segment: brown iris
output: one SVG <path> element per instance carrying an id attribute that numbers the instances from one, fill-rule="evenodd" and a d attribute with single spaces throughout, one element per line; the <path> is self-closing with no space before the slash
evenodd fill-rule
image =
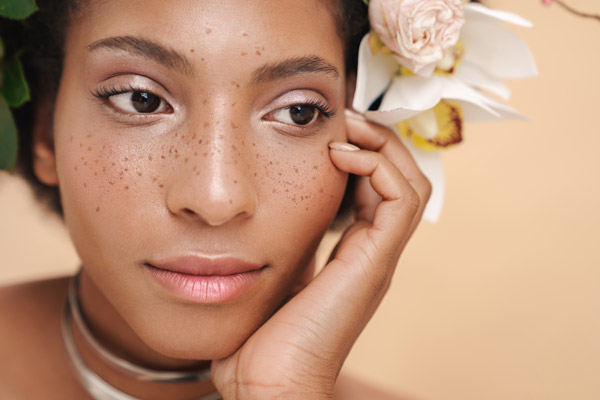
<path id="1" fill-rule="evenodd" d="M 314 107 L 310 106 L 302 105 L 296 105 L 291 107 L 290 108 L 290 115 L 292 120 L 295 124 L 302 125 L 306 125 L 313 121 L 314 118 L 317 111 Z"/>
<path id="2" fill-rule="evenodd" d="M 145 92 L 134 92 L 131 97 L 131 101 L 136 111 L 143 113 L 150 113 L 156 111 L 160 105 L 161 99 L 157 96 L 151 93 Z"/>

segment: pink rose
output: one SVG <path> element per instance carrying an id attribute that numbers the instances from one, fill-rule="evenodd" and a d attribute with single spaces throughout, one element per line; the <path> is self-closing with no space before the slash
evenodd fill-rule
<path id="1" fill-rule="evenodd" d="M 427 75 L 432 73 L 437 63 L 443 59 L 447 50 L 457 43 L 461 28 L 465 21 L 463 11 L 463 0 L 371 0 L 369 7 L 369 16 L 371 27 L 383 42 L 396 56 L 401 65 L 418 74 Z"/>

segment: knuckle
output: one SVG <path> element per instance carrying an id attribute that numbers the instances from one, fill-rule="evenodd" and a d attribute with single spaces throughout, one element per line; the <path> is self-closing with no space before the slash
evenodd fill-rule
<path id="1" fill-rule="evenodd" d="M 361 265 L 362 269 L 361 273 L 362 279 L 369 288 L 369 292 L 373 298 L 371 301 L 385 293 L 389 287 L 390 283 L 390 279 L 386 271 L 382 270 L 380 267 L 381 261 L 379 264 L 373 265 Z"/>
<path id="2" fill-rule="evenodd" d="M 370 288 L 370 292 L 374 297 L 378 297 L 381 293 L 385 293 L 389 287 L 391 279 L 391 275 L 388 269 L 383 266 L 392 264 L 387 260 L 392 258 L 388 254 L 376 245 L 376 240 L 371 239 L 375 249 L 376 257 L 360 248 L 360 270 L 361 278 Z"/>
<path id="3" fill-rule="evenodd" d="M 370 282 L 374 293 L 381 295 L 387 293 L 391 283 L 390 277 L 386 274 L 379 274 L 372 278 Z"/>
<path id="4" fill-rule="evenodd" d="M 376 169 L 378 165 L 382 163 L 384 157 L 379 153 L 375 152 L 368 152 L 362 160 L 362 166 L 364 170 L 374 170 Z"/>
<path id="5" fill-rule="evenodd" d="M 422 175 L 423 187 L 423 199 L 426 203 L 429 198 L 430 198 L 432 191 L 433 187 L 431 181 L 424 175 Z"/>
<path id="6" fill-rule="evenodd" d="M 433 187 L 429 180 L 424 174 L 420 173 L 418 177 L 409 180 L 409 182 L 416 191 L 420 199 L 421 204 L 426 204 L 431 196 Z"/>
<path id="7" fill-rule="evenodd" d="M 419 209 L 421 205 L 421 199 L 416 191 L 412 188 L 403 194 L 399 200 L 402 204 L 403 208 L 407 209 L 410 214 L 416 214 Z"/>

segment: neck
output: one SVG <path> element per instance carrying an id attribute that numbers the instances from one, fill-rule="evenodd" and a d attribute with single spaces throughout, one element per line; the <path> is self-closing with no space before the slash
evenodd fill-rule
<path id="1" fill-rule="evenodd" d="M 198 361 L 177 359 L 168 357 L 156 352 L 145 344 L 135 333 L 96 286 L 83 268 L 80 276 L 79 299 L 84 320 L 91 333 L 102 346 L 116 356 L 139 366 L 159 370 L 193 370 L 210 367 L 210 361 Z M 211 382 L 172 383 L 160 382 L 143 382 L 124 373 L 108 363 L 96 353 L 90 344 L 84 337 L 75 324 L 72 324 L 75 343 L 84 361 L 91 370 L 112 386 L 132 396 L 147 399 L 180 399 L 197 397 L 216 391 Z"/>

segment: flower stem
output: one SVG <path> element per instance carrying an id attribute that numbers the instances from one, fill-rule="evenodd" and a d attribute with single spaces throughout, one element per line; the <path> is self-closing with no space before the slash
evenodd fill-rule
<path id="1" fill-rule="evenodd" d="M 572 7 L 568 5 L 561 0 L 554 0 L 555 4 L 556 3 L 571 13 L 584 18 L 591 18 L 600 21 L 600 15 L 597 15 L 581 12 L 572 8 Z"/>

